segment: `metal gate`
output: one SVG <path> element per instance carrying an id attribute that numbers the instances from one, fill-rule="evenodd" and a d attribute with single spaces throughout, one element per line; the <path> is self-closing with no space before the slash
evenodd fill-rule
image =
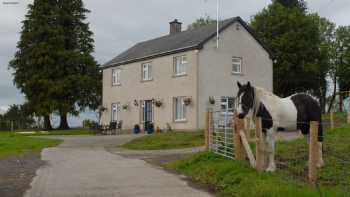
<path id="1" fill-rule="evenodd" d="M 233 159 L 234 157 L 234 135 L 233 112 L 232 110 L 230 111 L 213 111 L 212 113 L 212 117 L 209 132 L 209 146 L 210 150 L 217 154 L 221 155 L 225 157 Z"/>

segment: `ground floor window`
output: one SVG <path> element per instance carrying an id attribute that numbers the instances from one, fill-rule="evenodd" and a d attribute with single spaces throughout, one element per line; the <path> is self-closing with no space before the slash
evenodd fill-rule
<path id="1" fill-rule="evenodd" d="M 227 114 L 225 113 L 229 114 L 233 114 L 234 108 L 234 97 L 224 96 L 222 96 L 221 99 L 221 112 Z"/>
<path id="2" fill-rule="evenodd" d="M 175 97 L 174 100 L 174 120 L 177 121 L 185 121 L 186 119 L 186 104 L 185 106 L 184 101 L 185 97 Z"/>
<path id="3" fill-rule="evenodd" d="M 118 103 L 114 103 L 112 104 L 111 117 L 111 121 L 118 121 L 120 118 L 120 104 Z"/>

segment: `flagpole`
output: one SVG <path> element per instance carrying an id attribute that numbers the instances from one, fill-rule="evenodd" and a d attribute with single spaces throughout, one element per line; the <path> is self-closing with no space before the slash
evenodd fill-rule
<path id="1" fill-rule="evenodd" d="M 217 0 L 217 31 L 216 42 L 216 46 L 218 50 L 219 47 L 219 0 Z"/>

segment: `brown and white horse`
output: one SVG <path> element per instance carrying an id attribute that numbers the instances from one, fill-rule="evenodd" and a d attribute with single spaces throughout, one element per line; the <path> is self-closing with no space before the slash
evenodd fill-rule
<path id="1" fill-rule="evenodd" d="M 312 96 L 305 94 L 295 94 L 285 98 L 281 98 L 261 88 L 253 87 L 249 82 L 243 85 L 238 82 L 237 83 L 239 90 L 237 94 L 236 105 L 238 116 L 239 118 L 243 118 L 249 116 L 254 119 L 257 117 L 261 117 L 262 121 L 262 128 L 266 137 L 268 157 L 268 165 L 266 171 L 275 171 L 276 167 L 274 158 L 275 152 L 275 141 L 274 137 L 276 131 L 293 131 L 300 130 L 305 135 L 309 134 L 310 121 L 318 121 L 319 123 L 318 133 L 319 151 L 320 158 L 318 160 L 318 167 L 323 166 L 322 151 L 323 133 L 321 121 L 321 109 L 319 103 Z"/>

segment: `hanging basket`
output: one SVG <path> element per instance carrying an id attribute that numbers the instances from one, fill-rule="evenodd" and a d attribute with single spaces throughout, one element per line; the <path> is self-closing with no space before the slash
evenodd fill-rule
<path id="1" fill-rule="evenodd" d="M 192 98 L 188 97 L 184 99 L 184 104 L 187 106 L 191 104 L 192 102 Z"/>
<path id="2" fill-rule="evenodd" d="M 209 102 L 212 106 L 213 105 L 215 104 L 215 100 L 213 96 L 210 96 L 209 98 Z"/>

